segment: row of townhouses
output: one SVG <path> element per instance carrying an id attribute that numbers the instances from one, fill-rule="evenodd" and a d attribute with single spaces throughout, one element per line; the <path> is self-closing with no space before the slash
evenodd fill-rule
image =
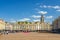
<path id="1" fill-rule="evenodd" d="M 31 31 L 40 30 L 44 30 L 49 31 L 53 28 L 50 26 L 50 23 L 45 23 L 44 20 L 44 16 L 42 14 L 41 17 L 40 22 L 26 22 L 28 21 L 22 22 L 10 23 L 6 22 L 1 19 L 0 20 L 0 30 L 26 30 Z"/>
<path id="2" fill-rule="evenodd" d="M 53 29 L 59 29 L 60 27 L 60 16 L 58 19 L 54 20 L 52 25 L 52 27 L 50 23 L 48 23 L 44 22 L 44 16 L 42 14 L 41 17 L 40 21 L 36 22 L 30 22 L 26 21 L 22 22 L 20 21 L 13 23 L 5 22 L 4 20 L 0 19 L 0 30 L 12 30 L 10 31 L 15 30 L 20 30 L 27 31 L 25 30 L 31 31 L 41 30 L 45 31 L 43 30 L 47 31 L 51 31 Z"/>

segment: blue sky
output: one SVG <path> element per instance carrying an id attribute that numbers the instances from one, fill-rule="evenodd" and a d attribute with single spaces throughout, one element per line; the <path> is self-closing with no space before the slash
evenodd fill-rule
<path id="1" fill-rule="evenodd" d="M 0 18 L 5 19 L 3 20 L 10 21 L 10 20 L 17 21 L 15 20 L 20 21 L 25 21 L 23 20 L 32 21 L 39 21 L 40 17 L 39 19 L 40 15 L 38 12 L 42 13 L 41 12 L 42 10 L 43 14 L 45 12 L 47 12 L 47 14 L 45 14 L 45 21 L 49 22 L 47 21 L 51 22 L 56 18 L 59 16 L 60 16 L 60 0 L 0 0 Z"/>

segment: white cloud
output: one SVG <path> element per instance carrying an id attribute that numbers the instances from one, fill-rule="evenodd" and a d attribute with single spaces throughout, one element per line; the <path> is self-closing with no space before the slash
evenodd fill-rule
<path id="1" fill-rule="evenodd" d="M 52 8 L 52 6 L 47 6 L 47 8 Z"/>
<path id="2" fill-rule="evenodd" d="M 43 6 L 40 5 L 41 8 L 52 8 L 52 6 L 43 5 Z"/>
<path id="3" fill-rule="evenodd" d="M 49 8 L 54 9 L 58 12 L 60 12 L 60 6 L 59 5 L 51 6 L 47 5 L 49 6 L 45 5 L 43 5 L 41 6 L 40 4 L 40 8 Z"/>
<path id="4" fill-rule="evenodd" d="M 38 13 L 43 14 L 47 14 L 47 12 L 45 11 L 38 11 Z"/>
<path id="5" fill-rule="evenodd" d="M 33 18 L 40 18 L 42 16 L 38 15 L 32 15 Z"/>
<path id="6" fill-rule="evenodd" d="M 60 8 L 59 10 L 55 10 L 59 12 L 60 12 Z"/>
<path id="7" fill-rule="evenodd" d="M 12 20 L 11 18 L 9 22 L 14 23 L 17 21 L 15 20 L 12 18 Z"/>
<path id="8" fill-rule="evenodd" d="M 17 21 L 29 21 L 31 19 L 27 18 L 24 18 L 19 20 Z"/>
<path id="9" fill-rule="evenodd" d="M 56 5 L 57 6 L 50 6 L 44 5 L 42 6 L 40 5 L 41 8 L 51 8 L 56 9 L 60 9 L 60 6 Z"/>
<path id="10" fill-rule="evenodd" d="M 45 5 L 39 7 L 43 8 L 47 8 L 47 6 Z"/>
<path id="11" fill-rule="evenodd" d="M 35 20 L 33 20 L 34 22 L 41 21 L 39 19 Z"/>
<path id="12" fill-rule="evenodd" d="M 37 8 L 34 9 L 37 11 L 39 11 L 39 9 Z"/>
<path id="13" fill-rule="evenodd" d="M 52 16 L 47 16 L 46 18 L 50 19 L 54 17 Z"/>
<path id="14" fill-rule="evenodd" d="M 59 9 L 60 7 L 60 6 L 53 6 L 54 9 Z"/>

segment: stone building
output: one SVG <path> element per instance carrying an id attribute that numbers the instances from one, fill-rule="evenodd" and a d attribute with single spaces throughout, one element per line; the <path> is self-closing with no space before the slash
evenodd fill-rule
<path id="1" fill-rule="evenodd" d="M 21 31 L 51 31 L 52 27 L 51 28 L 50 23 L 48 23 L 44 22 L 44 15 L 42 13 L 41 16 L 40 21 L 36 22 L 27 22 L 29 21 L 19 22 L 11 23 L 7 23 L 2 20 L 0 20 L 0 29 L 10 30 Z"/>
<path id="2" fill-rule="evenodd" d="M 4 30 L 5 28 L 5 21 L 1 19 L 0 20 L 0 30 Z"/>
<path id="3" fill-rule="evenodd" d="M 38 22 L 26 22 L 28 21 L 24 22 L 18 22 L 18 25 L 17 23 L 19 30 L 23 30 L 32 31 L 42 30 L 43 31 L 51 31 L 52 27 L 51 28 L 50 23 L 48 23 L 44 22 L 44 17 L 45 16 L 41 15 L 41 19 L 40 20 L 42 21 Z M 17 27 L 17 26 L 16 25 L 16 27 Z"/>
<path id="4" fill-rule="evenodd" d="M 59 31 L 60 29 L 60 16 L 52 22 L 52 27 L 53 25 L 52 30 L 57 31 Z"/>
<path id="5" fill-rule="evenodd" d="M 41 30 L 46 31 L 44 30 L 49 31 L 53 28 L 50 26 L 50 23 L 44 22 L 44 17 L 42 13 L 41 17 L 40 21 L 41 20 L 39 25 L 40 29 L 38 30 Z"/>

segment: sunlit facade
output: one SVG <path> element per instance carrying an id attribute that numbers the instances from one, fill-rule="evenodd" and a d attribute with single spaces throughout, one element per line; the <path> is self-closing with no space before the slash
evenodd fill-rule
<path id="1" fill-rule="evenodd" d="M 19 22 L 11 23 L 2 21 L 1 19 L 0 22 L 0 29 L 4 30 L 2 29 L 9 30 L 16 30 L 19 31 L 17 30 L 28 31 L 33 31 L 44 30 L 42 31 L 46 30 L 44 31 L 49 31 L 53 28 L 49 25 L 51 24 L 49 23 L 44 22 L 44 16 L 42 14 L 41 17 L 40 21 L 36 22 L 27 22 L 29 21 Z"/>
<path id="2" fill-rule="evenodd" d="M 1 18 L 0 21 L 0 30 L 4 30 L 5 28 L 5 20 L 4 22 Z"/>
<path id="3" fill-rule="evenodd" d="M 44 22 L 44 18 L 42 14 L 41 17 L 40 21 L 41 20 L 42 21 L 38 22 L 26 22 L 28 21 L 24 22 L 18 22 L 14 25 L 13 30 L 21 30 L 26 31 L 24 30 L 31 31 L 44 30 L 49 31 L 53 28 L 49 25 L 51 24 L 49 23 Z"/>

